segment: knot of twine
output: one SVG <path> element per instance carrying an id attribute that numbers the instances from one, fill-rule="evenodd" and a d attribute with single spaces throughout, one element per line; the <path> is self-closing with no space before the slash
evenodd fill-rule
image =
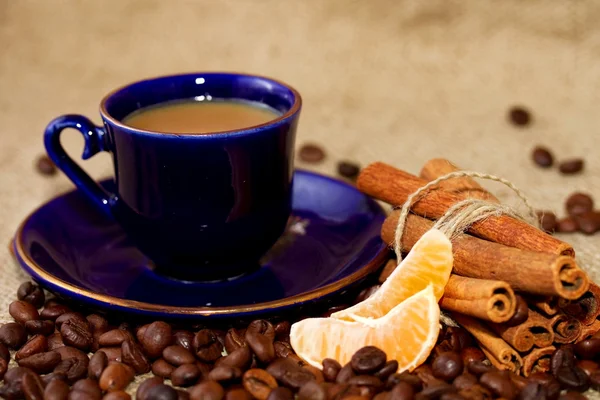
<path id="1" fill-rule="evenodd" d="M 418 201 L 431 189 L 437 186 L 442 182 L 452 179 L 464 177 L 478 178 L 502 183 L 516 193 L 526 207 L 527 213 L 521 213 L 508 206 L 483 200 L 470 198 L 459 202 L 450 207 L 444 215 L 433 225 L 451 240 L 465 231 L 474 223 L 485 219 L 491 216 L 508 215 L 528 223 L 539 228 L 539 222 L 536 214 L 524 193 L 508 180 L 492 175 L 471 171 L 455 171 L 442 176 L 428 183 L 410 195 L 402 206 L 395 234 L 395 242 L 394 249 L 399 263 L 402 259 L 402 240 L 407 219 L 412 205 Z"/>

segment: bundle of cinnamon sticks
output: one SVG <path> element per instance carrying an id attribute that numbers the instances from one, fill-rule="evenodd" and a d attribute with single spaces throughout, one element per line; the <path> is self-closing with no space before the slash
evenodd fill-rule
<path id="1" fill-rule="evenodd" d="M 456 321 L 473 335 L 486 355 L 496 367 L 522 373 L 526 376 L 534 372 L 548 372 L 550 356 L 555 349 L 554 344 L 572 343 L 594 336 L 600 329 L 600 287 L 590 282 L 586 274 L 577 264 L 572 246 L 525 222 L 507 215 L 498 215 L 473 223 L 464 234 L 452 239 L 454 262 L 453 271 L 440 303 L 442 309 L 450 312 Z M 471 178 L 461 177 L 441 182 L 412 205 L 402 238 L 402 249 L 407 252 L 427 230 L 455 204 L 468 198 L 478 198 L 495 204 L 500 201 Z M 429 182 L 449 173 L 460 169 L 446 159 L 432 159 L 425 164 L 418 177 L 383 163 L 373 163 L 361 171 L 356 186 L 366 194 L 395 206 L 401 206 L 410 195 Z M 381 230 L 382 239 L 393 247 L 400 212 L 396 209 L 387 218 Z M 396 260 L 391 260 L 382 272 L 381 282 L 392 272 Z"/>

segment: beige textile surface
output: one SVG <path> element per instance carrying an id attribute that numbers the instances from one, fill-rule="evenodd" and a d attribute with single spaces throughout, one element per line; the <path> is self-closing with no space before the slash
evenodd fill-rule
<path id="1" fill-rule="evenodd" d="M 195 1 L 113 0 L 0 0 L 0 244 L 0 310 L 6 310 L 19 282 L 27 279 L 14 263 L 5 247 L 21 220 L 38 205 L 73 186 L 63 175 L 45 179 L 34 172 L 33 159 L 43 152 L 42 133 L 47 122 L 61 113 L 81 113 L 99 121 L 97 109 L 100 98 L 109 90 L 138 78 L 185 71 L 228 70 L 270 75 L 294 85 L 303 95 L 304 103 L 297 144 L 314 141 L 325 145 L 329 159 L 315 169 L 333 175 L 336 161 L 346 158 L 366 164 L 379 159 L 415 173 L 428 158 L 447 157 L 462 167 L 505 177 L 524 190 L 536 207 L 563 213 L 563 201 L 572 190 L 585 190 L 600 199 L 600 161 L 597 156 L 600 89 L 600 1 L 551 0 L 437 0 L 199 0 Z M 573 177 L 560 176 L 556 170 L 535 169 L 530 160 L 530 149 L 536 144 L 548 144 L 559 158 L 583 156 L 587 162 L 584 174 Z M 569 235 L 564 238 L 574 244 L 579 262 L 597 282 L 600 278 L 600 236 Z M 506 109 L 513 104 L 524 104 L 532 110 L 535 121 L 529 129 L 517 129 L 506 122 Z M 97 178 L 111 174 L 110 157 L 102 153 L 83 165 Z M 69 152 L 79 158 L 83 140 L 77 132 L 63 134 Z M 511 194 L 497 186 L 489 186 L 505 200 Z M 1 321 L 11 319 L 3 311 Z"/>

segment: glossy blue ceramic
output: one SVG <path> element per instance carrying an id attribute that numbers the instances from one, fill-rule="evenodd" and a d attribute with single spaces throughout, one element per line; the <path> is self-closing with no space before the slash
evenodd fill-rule
<path id="1" fill-rule="evenodd" d="M 64 115 L 52 121 L 45 131 L 45 143 L 48 154 L 60 169 L 72 180 L 89 202 L 119 222 L 132 240 L 154 262 L 161 273 L 180 278 L 208 280 L 234 276 L 255 268 L 258 260 L 283 232 L 290 210 L 295 134 L 301 107 L 301 97 L 292 87 L 268 78 L 239 74 L 217 73 L 194 73 L 143 80 L 113 91 L 101 101 L 100 112 L 104 126 L 98 127 L 85 117 L 78 115 Z M 173 134 L 136 129 L 125 125 L 121 122 L 126 116 L 139 109 L 160 103 L 182 99 L 201 101 L 231 99 L 259 102 L 276 110 L 282 114 L 271 122 L 241 130 L 199 135 Z M 85 138 L 84 160 L 101 151 L 111 152 L 113 158 L 116 187 L 109 190 L 98 185 L 67 155 L 60 143 L 60 133 L 67 128 L 76 128 Z"/>
<path id="2" fill-rule="evenodd" d="M 262 259 L 258 270 L 236 278 L 214 283 L 185 282 L 168 278 L 153 271 L 147 259 L 135 246 L 115 220 L 89 203 L 85 194 L 80 189 L 57 197 L 34 212 L 24 221 L 15 236 L 15 252 L 22 267 L 38 282 L 52 292 L 92 308 L 163 319 L 246 318 L 292 312 L 307 307 L 311 310 L 354 288 L 370 274 L 379 268 L 389 254 L 387 247 L 379 237 L 385 214 L 379 205 L 347 183 L 313 173 L 297 171 L 294 177 L 292 216 L 283 235 Z M 102 187 L 109 192 L 114 189 L 113 182 L 105 182 Z"/>

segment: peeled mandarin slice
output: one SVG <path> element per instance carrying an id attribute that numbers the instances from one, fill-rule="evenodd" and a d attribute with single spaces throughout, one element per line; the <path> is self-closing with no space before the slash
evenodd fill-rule
<path id="1" fill-rule="evenodd" d="M 349 308 L 333 313 L 330 317 L 350 321 L 354 321 L 360 318 L 379 318 L 385 315 L 398 304 L 424 289 L 429 285 L 432 285 L 435 297 L 439 301 L 443 294 L 451 273 L 453 264 L 452 245 L 449 239 L 440 231 L 436 229 L 431 229 L 420 238 L 406 257 L 391 274 L 378 290 L 369 298 Z"/>
<path id="2" fill-rule="evenodd" d="M 377 319 L 363 319 L 353 322 L 331 318 L 310 318 L 302 320 L 292 325 L 290 333 L 290 342 L 297 355 L 313 366 L 320 368 L 323 359 L 332 358 L 345 365 L 356 351 L 365 346 L 376 346 L 385 352 L 389 360 L 396 360 L 399 364 L 399 371 L 412 370 L 424 362 L 435 345 L 440 329 L 439 323 L 440 311 L 432 285 L 396 306 L 384 317 Z"/>

